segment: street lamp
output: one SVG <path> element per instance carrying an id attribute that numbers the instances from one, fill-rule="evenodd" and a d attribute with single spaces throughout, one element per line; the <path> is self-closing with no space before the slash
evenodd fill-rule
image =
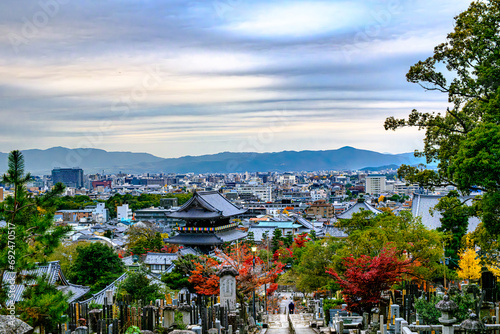
<path id="1" fill-rule="evenodd" d="M 257 247 L 256 246 L 252 246 L 251 249 L 253 257 L 253 273 L 255 276 L 255 253 L 257 249 Z M 253 291 L 253 316 L 255 322 L 256 320 L 256 316 L 255 299 L 255 286 L 254 284 Z"/>

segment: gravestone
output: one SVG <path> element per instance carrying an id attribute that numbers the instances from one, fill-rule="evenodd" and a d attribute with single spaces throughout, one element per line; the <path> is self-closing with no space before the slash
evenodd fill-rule
<path id="1" fill-rule="evenodd" d="M 178 310 L 181 314 L 183 323 L 187 326 L 191 324 L 191 315 L 192 307 L 189 305 L 180 305 L 182 306 L 178 307 Z"/>
<path id="2" fill-rule="evenodd" d="M 172 326 L 174 324 L 175 320 L 174 321 L 175 313 L 174 308 L 170 306 L 166 306 L 163 310 L 163 321 L 162 325 L 164 328 L 168 328 Z"/>
<path id="3" fill-rule="evenodd" d="M 75 334 L 88 334 L 89 332 L 88 333 L 88 328 L 85 326 L 81 326 L 75 329 Z"/>
<path id="4" fill-rule="evenodd" d="M 106 290 L 105 295 L 106 293 L 107 304 L 109 305 L 113 305 L 113 299 L 114 291 L 112 290 Z"/>
<path id="5" fill-rule="evenodd" d="M 391 320 L 400 317 L 400 306 L 396 304 L 392 304 L 391 307 Z"/>
<path id="6" fill-rule="evenodd" d="M 403 321 L 406 321 L 404 320 L 406 319 L 402 318 L 397 317 L 395 320 L 395 332 L 396 334 L 400 334 L 402 331 L 402 325 L 401 325 Z"/>
<path id="7" fill-rule="evenodd" d="M 223 266 L 221 270 L 217 273 L 220 279 L 220 304 L 228 308 L 229 311 L 234 311 L 236 308 L 236 277 L 238 274 L 237 270 L 231 266 Z"/>
<path id="8" fill-rule="evenodd" d="M 202 327 L 200 326 L 195 326 L 192 328 L 192 332 L 193 331 L 197 334 L 202 334 Z"/>

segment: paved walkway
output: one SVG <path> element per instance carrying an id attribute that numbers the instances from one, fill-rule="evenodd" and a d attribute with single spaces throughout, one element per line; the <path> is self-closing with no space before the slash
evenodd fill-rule
<path id="1" fill-rule="evenodd" d="M 265 334 L 290 334 L 291 330 L 289 327 L 288 314 L 270 314 L 268 320 L 269 328 Z M 292 314 L 290 316 L 295 330 L 295 334 L 317 334 L 313 329 L 309 327 L 310 322 L 312 319 L 312 314 Z M 284 302 L 282 304 L 289 305 Z"/>

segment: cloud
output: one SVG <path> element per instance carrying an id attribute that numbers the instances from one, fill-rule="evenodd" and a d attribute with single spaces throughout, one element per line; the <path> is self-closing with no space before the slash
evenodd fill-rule
<path id="1" fill-rule="evenodd" d="M 78 147 L 83 141 L 104 149 L 147 151 L 164 157 L 217 152 L 245 147 L 259 151 L 305 149 L 327 149 L 348 145 L 388 152 L 412 151 L 421 144 L 422 133 L 409 131 L 385 132 L 382 126 L 385 117 L 393 115 L 402 117 L 415 107 L 424 110 L 443 110 L 447 99 L 439 93 L 424 93 L 418 86 L 406 83 L 405 74 L 412 64 L 431 55 L 434 46 L 442 42 L 453 27 L 453 16 L 466 8 L 470 1 L 413 2 L 401 0 L 339 1 L 250 1 L 242 0 L 184 1 L 147 1 L 117 0 L 80 2 L 63 0 L 5 0 L 0 5 L 0 137 L 0 151 L 37 147 L 42 148 L 61 145 Z M 275 117 L 284 124 L 265 145 L 245 145 L 271 126 Z"/>

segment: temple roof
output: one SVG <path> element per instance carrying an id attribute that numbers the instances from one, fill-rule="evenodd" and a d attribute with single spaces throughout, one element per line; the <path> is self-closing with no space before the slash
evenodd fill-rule
<path id="1" fill-rule="evenodd" d="M 192 198 L 187 202 L 178 210 L 168 215 L 169 218 L 192 219 L 202 219 L 225 218 L 241 214 L 246 212 L 246 209 L 241 209 L 234 205 L 217 191 L 206 191 L 202 192 L 195 192 Z"/>
<path id="2" fill-rule="evenodd" d="M 32 285 L 36 283 L 36 278 L 45 275 L 47 282 L 54 285 L 58 282 L 57 289 L 63 291 L 63 293 L 72 292 L 72 295 L 68 298 L 68 302 L 73 302 L 87 293 L 90 289 L 90 287 L 73 284 L 68 282 L 62 271 L 58 261 L 53 261 L 46 264 L 38 266 L 31 270 L 25 270 L 21 272 L 21 275 L 33 276 L 33 278 L 26 280 L 20 284 L 15 284 L 10 287 L 9 299 L 7 300 L 7 304 L 14 302 L 18 302 L 23 300 L 22 295 L 27 285 Z M 4 271 L 3 283 L 14 280 L 16 276 L 16 272 Z"/>
<path id="3" fill-rule="evenodd" d="M 165 241 L 173 244 L 192 245 L 196 246 L 201 245 L 216 245 L 221 244 L 225 241 L 214 233 L 180 233 L 168 239 Z"/>
<path id="4" fill-rule="evenodd" d="M 383 212 L 373 207 L 367 203 L 365 202 L 357 202 L 356 204 L 337 216 L 337 218 L 342 219 L 352 219 L 353 214 L 356 213 L 360 212 L 361 210 L 365 210 L 370 211 L 375 214 L 379 214 Z"/>
<path id="5" fill-rule="evenodd" d="M 430 211 L 439 201 L 445 195 L 430 195 L 414 194 L 412 202 L 412 213 L 414 217 L 421 217 L 422 224 L 430 229 L 435 229 L 441 227 L 441 221 L 442 215 L 437 210 L 431 214 Z M 468 232 L 474 231 L 481 221 L 476 217 L 470 217 L 468 225 Z M 461 202 L 462 201 L 469 199 L 466 203 L 468 206 L 472 205 L 472 200 L 473 196 L 465 196 L 460 198 Z"/>
<path id="6" fill-rule="evenodd" d="M 241 239 L 247 236 L 247 233 L 240 230 L 234 229 L 221 232 L 213 233 L 180 233 L 170 238 L 166 239 L 167 243 L 196 246 L 217 245 L 221 244 L 225 242 L 229 242 Z"/>

